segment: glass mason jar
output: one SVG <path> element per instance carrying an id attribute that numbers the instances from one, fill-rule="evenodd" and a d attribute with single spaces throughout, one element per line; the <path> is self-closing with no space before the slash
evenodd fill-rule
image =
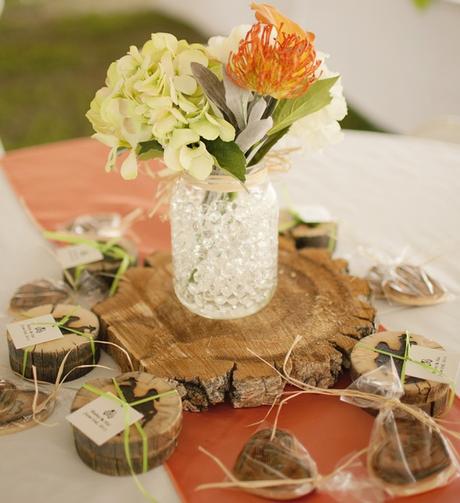
<path id="1" fill-rule="evenodd" d="M 272 298 L 277 284 L 278 232 L 278 206 L 276 193 L 264 168 L 253 169 L 248 176 L 245 186 L 229 175 L 211 175 L 205 182 L 200 182 L 186 175 L 177 180 L 172 193 L 170 211 L 175 293 L 182 304 L 195 314 L 214 319 L 232 319 L 250 315 L 262 309 Z"/>

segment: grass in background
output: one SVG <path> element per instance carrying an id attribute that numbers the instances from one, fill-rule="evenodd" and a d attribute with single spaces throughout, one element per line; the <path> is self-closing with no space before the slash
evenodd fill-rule
<path id="1" fill-rule="evenodd" d="M 102 86 L 109 63 L 123 55 L 131 45 L 140 45 L 147 40 L 152 32 L 161 31 L 174 33 L 178 38 L 185 38 L 191 42 L 202 42 L 206 38 L 190 25 L 154 11 L 108 14 L 95 14 L 62 18 L 42 18 L 31 9 L 24 15 L 8 15 L 8 10 L 0 21 L 0 136 L 7 150 L 32 145 L 89 135 L 93 132 L 85 116 L 87 110 L 96 90 Z M 352 129 L 377 130 L 374 126 L 352 109 L 343 126 Z"/>

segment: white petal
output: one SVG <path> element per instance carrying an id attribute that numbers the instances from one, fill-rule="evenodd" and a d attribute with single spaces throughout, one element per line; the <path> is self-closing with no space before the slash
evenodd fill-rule
<path id="1" fill-rule="evenodd" d="M 273 123 L 273 119 L 269 116 L 268 118 L 249 123 L 247 127 L 240 133 L 235 141 L 242 151 L 245 152 L 263 138 L 268 131 L 272 128 Z"/>
<path id="2" fill-rule="evenodd" d="M 164 156 L 163 158 L 165 163 L 168 168 L 174 171 L 182 171 L 183 169 L 180 163 L 179 156 L 179 150 L 174 149 L 169 146 L 167 146 L 164 150 Z"/>
<path id="3" fill-rule="evenodd" d="M 207 178 L 211 174 L 213 167 L 214 163 L 212 157 L 201 156 L 192 160 L 191 164 L 188 171 L 191 175 L 199 180 L 203 180 Z"/>
<path id="4" fill-rule="evenodd" d="M 170 140 L 169 144 L 172 148 L 177 149 L 184 145 L 187 145 L 199 141 L 199 134 L 189 129 L 175 129 Z"/>
<path id="5" fill-rule="evenodd" d="M 173 77 L 173 83 L 175 87 L 179 92 L 189 95 L 193 94 L 196 90 L 197 86 L 196 80 L 192 76 L 186 75 L 181 75 Z"/>
<path id="6" fill-rule="evenodd" d="M 120 173 L 123 179 L 127 180 L 131 180 L 137 178 L 137 160 L 136 155 L 134 150 L 131 150 L 130 154 L 127 157 L 122 163 Z"/>

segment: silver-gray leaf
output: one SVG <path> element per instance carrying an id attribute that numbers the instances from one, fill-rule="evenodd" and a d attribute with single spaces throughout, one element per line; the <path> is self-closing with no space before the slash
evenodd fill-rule
<path id="1" fill-rule="evenodd" d="M 233 82 L 224 69 L 223 76 L 223 81 L 225 92 L 225 102 L 234 115 L 239 129 L 242 130 L 245 128 L 247 121 L 247 114 L 248 104 L 252 97 L 251 91 L 241 88 Z"/>
<path id="2" fill-rule="evenodd" d="M 247 127 L 239 134 L 235 141 L 236 143 L 244 153 L 248 151 L 251 147 L 263 138 L 266 134 L 272 127 L 273 123 L 273 119 L 270 116 L 269 118 L 263 119 L 249 123 Z"/>
<path id="3" fill-rule="evenodd" d="M 217 76 L 207 68 L 200 64 L 192 61 L 191 68 L 194 76 L 203 89 L 208 99 L 216 105 L 223 113 L 226 120 L 228 120 L 235 128 L 237 125 L 234 114 L 227 105 L 225 101 L 225 91 L 223 82 L 219 80 Z"/>
<path id="4" fill-rule="evenodd" d="M 260 120 L 267 107 L 267 103 L 264 98 L 259 98 L 253 105 L 250 112 L 248 120 L 248 124 L 252 122 Z"/>

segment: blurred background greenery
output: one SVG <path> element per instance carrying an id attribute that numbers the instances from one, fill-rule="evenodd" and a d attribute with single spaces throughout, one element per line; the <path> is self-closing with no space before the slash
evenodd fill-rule
<path id="1" fill-rule="evenodd" d="M 144 10 L 87 14 L 73 10 L 59 9 L 51 15 L 49 9 L 44 9 L 43 4 L 29 1 L 7 0 L 5 9 L 0 20 L 0 134 L 6 150 L 92 134 L 91 127 L 84 115 L 96 90 L 102 86 L 109 63 L 124 54 L 131 45 L 142 45 L 154 31 L 170 32 L 191 42 L 204 42 L 208 37 L 189 24 L 154 10 Z M 345 128 L 376 131 L 376 127 L 351 106 L 349 116 L 342 122 Z"/>

